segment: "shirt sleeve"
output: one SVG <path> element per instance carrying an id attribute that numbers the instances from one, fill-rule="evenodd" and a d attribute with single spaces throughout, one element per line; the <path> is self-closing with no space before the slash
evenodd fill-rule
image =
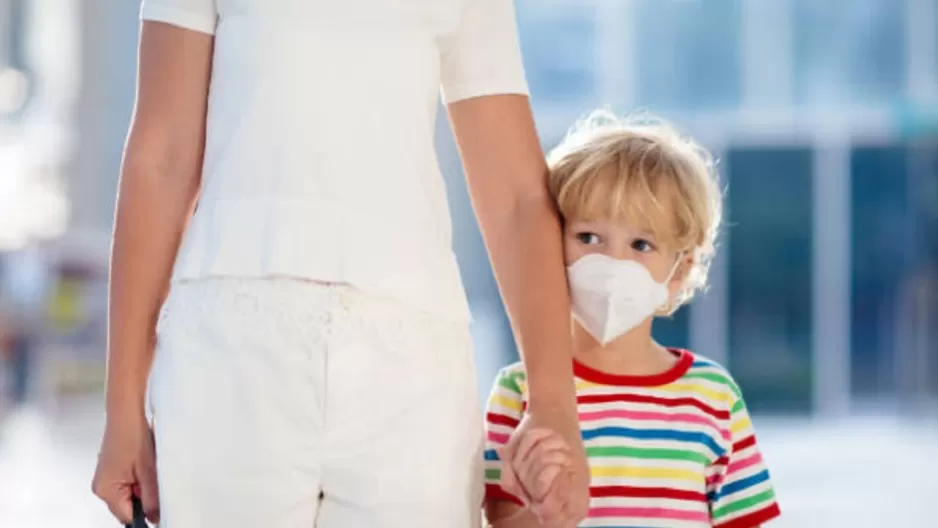
<path id="1" fill-rule="evenodd" d="M 519 505 L 524 505 L 517 497 L 505 491 L 500 484 L 502 463 L 497 454 L 496 449 L 506 445 L 511 435 L 520 422 L 525 405 L 523 399 L 523 394 L 519 384 L 519 379 L 523 374 L 502 370 L 498 375 L 494 384 L 487 404 L 485 425 L 486 445 L 484 456 L 485 460 L 485 479 L 486 499 L 508 500 Z"/>
<path id="2" fill-rule="evenodd" d="M 142 0 L 140 15 L 142 20 L 167 23 L 181 28 L 209 34 L 214 34 L 217 22 L 216 0 Z"/>
<path id="3" fill-rule="evenodd" d="M 466 0 L 467 4 L 463 11 L 462 18 L 456 32 L 443 41 L 441 52 L 441 89 L 444 102 L 449 103 L 474 97 L 499 94 L 529 94 L 521 57 L 513 0 Z"/>
<path id="4" fill-rule="evenodd" d="M 732 444 L 726 455 L 717 460 L 711 468 L 712 472 L 708 480 L 708 496 L 714 528 L 754 528 L 781 515 L 768 470 L 757 445 L 755 433 L 743 399 L 739 390 L 735 388 L 737 396 L 730 414 L 729 434 Z"/>

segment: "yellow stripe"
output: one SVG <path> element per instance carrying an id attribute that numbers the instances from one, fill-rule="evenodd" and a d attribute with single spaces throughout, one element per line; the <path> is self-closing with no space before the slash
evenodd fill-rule
<path id="1" fill-rule="evenodd" d="M 496 394 L 491 397 L 490 403 L 492 407 L 501 407 L 520 413 L 522 410 L 522 402 L 519 400 L 513 399 L 500 394 Z"/>
<path id="2" fill-rule="evenodd" d="M 699 383 L 676 383 L 659 387 L 660 390 L 668 392 L 680 392 L 700 394 L 712 400 L 731 403 L 735 397 L 729 392 L 723 392 L 711 389 Z"/>
<path id="3" fill-rule="evenodd" d="M 656 468 L 629 466 L 598 466 L 596 467 L 591 467 L 591 477 L 596 478 L 631 478 L 642 479 L 647 478 L 656 479 L 677 480 L 691 482 L 700 482 L 704 481 L 704 476 L 702 472 L 680 469 Z"/>
<path id="4" fill-rule="evenodd" d="M 730 427 L 732 434 L 737 434 L 742 431 L 749 430 L 752 426 L 751 422 L 749 418 L 743 417 L 731 423 Z"/>
<path id="5" fill-rule="evenodd" d="M 527 386 L 526 381 L 522 379 L 517 379 L 516 383 L 522 395 L 526 395 L 528 391 L 527 390 Z"/>
<path id="6" fill-rule="evenodd" d="M 712 402 L 725 402 L 731 405 L 736 397 L 730 392 L 725 392 L 712 389 L 698 383 L 674 383 L 654 388 L 657 390 L 674 393 L 685 393 L 703 396 Z M 581 391 L 602 386 L 603 385 L 581 380 L 576 380 L 575 387 L 577 391 Z"/>

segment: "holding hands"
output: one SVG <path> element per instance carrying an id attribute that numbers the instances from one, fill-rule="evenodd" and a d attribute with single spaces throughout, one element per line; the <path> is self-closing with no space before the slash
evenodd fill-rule
<path id="1" fill-rule="evenodd" d="M 497 451 L 502 462 L 501 486 L 504 491 L 520 499 L 528 510 L 501 523 L 495 523 L 496 527 L 546 526 L 553 528 L 574 528 L 587 514 L 589 503 L 589 472 L 578 427 L 573 427 L 571 431 L 544 423 L 535 416 L 526 414 L 506 445 Z M 521 521 L 526 516 L 530 521 L 532 516 L 536 519 L 536 523 Z"/>

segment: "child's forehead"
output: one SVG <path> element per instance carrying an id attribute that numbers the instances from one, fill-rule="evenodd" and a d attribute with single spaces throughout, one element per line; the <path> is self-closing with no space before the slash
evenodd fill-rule
<path id="1" fill-rule="evenodd" d="M 639 236 L 657 238 L 670 238 L 670 223 L 660 218 L 656 219 L 650 218 L 637 211 L 616 211 L 620 214 L 610 214 L 610 212 L 594 212 L 593 214 L 583 213 L 574 213 L 567 216 L 565 220 L 568 225 L 624 233 L 630 236 Z"/>
<path id="2" fill-rule="evenodd" d="M 566 216 L 569 221 L 601 223 L 647 233 L 660 233 L 668 230 L 672 227 L 673 219 L 666 206 L 649 193 L 637 191 L 620 191 L 596 188 L 587 198 L 568 210 Z"/>

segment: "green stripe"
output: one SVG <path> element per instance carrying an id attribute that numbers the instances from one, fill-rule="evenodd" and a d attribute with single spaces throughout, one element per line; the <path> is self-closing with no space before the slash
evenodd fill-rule
<path id="1" fill-rule="evenodd" d="M 736 414 L 740 412 L 745 409 L 745 404 L 743 400 L 739 398 L 732 408 L 732 414 Z"/>
<path id="2" fill-rule="evenodd" d="M 485 468 L 485 481 L 500 481 L 501 477 L 501 470 L 497 468 Z"/>
<path id="3" fill-rule="evenodd" d="M 705 455 L 691 451 L 670 449 L 637 448 L 613 446 L 593 446 L 586 449 L 588 457 L 626 457 L 647 459 L 681 460 L 695 462 L 705 465 L 709 465 L 709 459 Z"/>
<path id="4" fill-rule="evenodd" d="M 747 498 L 732 502 L 715 510 L 712 515 L 715 520 L 736 512 L 750 508 L 761 503 L 769 503 L 774 500 L 775 494 L 773 489 L 769 489 L 760 493 Z"/>
<path id="5" fill-rule="evenodd" d="M 521 391 L 516 382 L 511 376 L 503 376 L 498 378 L 498 385 L 512 392 L 517 394 L 521 394 Z"/>

